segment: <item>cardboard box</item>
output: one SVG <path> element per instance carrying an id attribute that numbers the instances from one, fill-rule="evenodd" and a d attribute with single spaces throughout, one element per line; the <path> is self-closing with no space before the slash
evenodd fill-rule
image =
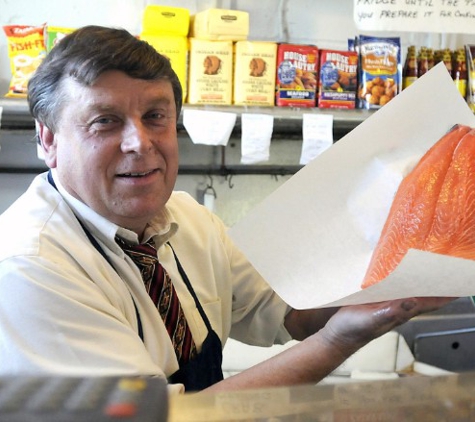
<path id="1" fill-rule="evenodd" d="M 233 102 L 237 105 L 247 105 L 270 106 L 274 106 L 276 62 L 277 44 L 272 42 L 238 41 L 235 45 L 234 77 Z"/>
<path id="2" fill-rule="evenodd" d="M 231 105 L 232 101 L 233 52 L 233 45 L 232 41 L 212 41 L 190 38 L 189 84 L 188 91 L 188 103 L 193 104 L 208 104 Z"/>
<path id="3" fill-rule="evenodd" d="M 142 23 L 142 33 L 159 35 L 157 34 L 163 34 L 181 36 L 188 36 L 190 24 L 190 14 L 188 9 L 184 8 L 153 5 L 147 5 L 144 11 Z"/>
<path id="4" fill-rule="evenodd" d="M 188 65 L 188 53 L 189 55 L 188 39 L 185 37 L 169 35 L 153 35 L 144 33 L 140 35 L 140 39 L 146 41 L 151 45 L 161 54 L 169 58 L 173 69 L 179 78 L 183 92 L 183 101 L 185 101 L 187 94 L 187 89 L 188 83 L 187 79 Z"/>
<path id="5" fill-rule="evenodd" d="M 312 107 L 316 106 L 318 72 L 318 47 L 311 45 L 287 44 L 283 43 L 278 45 L 277 58 L 276 97 L 275 102 L 277 106 Z"/>
<path id="6" fill-rule="evenodd" d="M 318 108 L 325 108 L 355 109 L 357 87 L 358 55 L 353 51 L 325 50 L 320 50 L 320 63 L 318 97 Z"/>
<path id="7" fill-rule="evenodd" d="M 211 8 L 195 14 L 191 19 L 191 32 L 190 36 L 196 38 L 206 40 L 229 40 L 233 41 L 246 40 L 249 33 L 249 13 L 244 11 Z"/>

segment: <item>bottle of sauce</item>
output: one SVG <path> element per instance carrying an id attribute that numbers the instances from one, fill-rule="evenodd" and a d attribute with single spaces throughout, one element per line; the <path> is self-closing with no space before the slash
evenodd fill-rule
<path id="1" fill-rule="evenodd" d="M 404 89 L 411 85 L 415 81 L 417 80 L 418 76 L 417 60 L 416 51 L 416 46 L 412 45 L 408 47 L 405 63 L 403 69 L 403 89 Z"/>
<path id="2" fill-rule="evenodd" d="M 418 61 L 418 77 L 420 77 L 426 73 L 427 73 L 429 69 L 428 50 L 426 47 L 421 47 L 420 49 Z"/>
<path id="3" fill-rule="evenodd" d="M 452 55 L 452 54 L 450 49 L 444 49 L 442 52 L 442 56 L 441 58 L 445 65 L 450 75 L 453 77 Z"/>
<path id="4" fill-rule="evenodd" d="M 465 53 L 464 49 L 459 49 L 455 51 L 454 56 L 452 74 L 457 88 L 463 97 L 466 98 L 467 88 L 467 79 L 468 75 L 467 70 Z"/>
<path id="5" fill-rule="evenodd" d="M 435 62 L 434 51 L 432 48 L 428 48 L 427 50 L 428 66 L 429 71 L 434 66 Z"/>

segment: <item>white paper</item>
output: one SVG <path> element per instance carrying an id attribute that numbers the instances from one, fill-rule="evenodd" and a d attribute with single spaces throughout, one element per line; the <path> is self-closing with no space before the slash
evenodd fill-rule
<path id="1" fill-rule="evenodd" d="M 226 146 L 236 122 L 237 113 L 222 112 L 202 110 L 183 109 L 183 123 L 185 128 L 193 143 L 197 144 L 214 145 L 219 145 Z"/>
<path id="2" fill-rule="evenodd" d="M 283 299 L 297 309 L 311 308 L 373 302 L 413 296 L 467 296 L 475 294 L 475 261 L 466 260 L 419 251 L 411 250 L 393 273 L 380 283 L 363 290 L 360 285 L 399 183 L 412 167 L 433 144 L 456 123 L 475 126 L 475 117 L 456 87 L 442 62 L 409 87 L 284 183 L 230 230 L 231 236 L 257 269 Z"/>
<path id="3" fill-rule="evenodd" d="M 303 113 L 302 126 L 303 140 L 300 161 L 300 165 L 305 165 L 318 156 L 333 144 L 333 115 L 329 114 L 315 114 Z"/>
<path id="4" fill-rule="evenodd" d="M 243 113 L 241 116 L 242 127 L 241 146 L 241 164 L 252 164 L 267 161 L 269 160 L 270 152 L 270 146 L 273 128 L 274 117 L 271 115 L 247 113 Z"/>
<path id="5" fill-rule="evenodd" d="M 473 34 L 473 28 L 475 12 L 475 3 L 471 0 L 392 0 L 368 1 L 354 0 L 354 8 L 353 13 L 355 24 L 360 31 L 390 31 L 394 32 L 407 31 L 430 32 L 447 33 L 460 33 Z"/>

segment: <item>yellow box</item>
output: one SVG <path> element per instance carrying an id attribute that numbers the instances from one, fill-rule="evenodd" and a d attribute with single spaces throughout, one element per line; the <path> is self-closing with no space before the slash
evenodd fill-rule
<path id="1" fill-rule="evenodd" d="M 183 101 L 185 101 L 187 94 L 187 82 L 188 60 L 188 41 L 187 37 L 168 35 L 157 35 L 142 33 L 140 39 L 147 42 L 151 45 L 161 54 L 169 58 L 173 69 L 179 78 L 183 92 Z"/>
<path id="2" fill-rule="evenodd" d="M 247 105 L 274 106 L 275 98 L 276 65 L 277 51 L 277 44 L 273 42 L 239 41 L 235 43 L 234 74 L 233 102 L 237 105 Z"/>
<path id="3" fill-rule="evenodd" d="M 142 33 L 155 34 L 165 34 L 181 36 L 187 36 L 189 31 L 190 23 L 190 14 L 189 10 L 185 8 L 151 5 L 147 5 L 144 11 L 142 23 Z"/>
<path id="4" fill-rule="evenodd" d="M 233 54 L 233 45 L 232 41 L 213 41 L 190 38 L 189 82 L 188 95 L 188 103 L 193 104 L 208 104 L 231 105 L 232 101 Z"/>
<path id="5" fill-rule="evenodd" d="M 246 40 L 249 33 L 249 13 L 244 11 L 211 8 L 195 14 L 191 19 L 191 37 L 207 40 L 229 40 L 233 41 Z"/>

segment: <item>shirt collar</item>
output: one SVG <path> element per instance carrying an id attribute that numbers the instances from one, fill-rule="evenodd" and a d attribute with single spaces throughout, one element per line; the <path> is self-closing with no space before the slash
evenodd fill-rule
<path id="1" fill-rule="evenodd" d="M 92 234 L 106 244 L 111 248 L 116 248 L 111 245 L 117 245 L 114 237 L 119 236 L 129 243 L 136 244 L 140 243 L 140 240 L 135 232 L 119 226 L 103 217 L 81 201 L 69 194 L 60 182 L 55 169 L 52 169 L 52 176 L 58 191 L 75 214 Z M 166 205 L 163 210 L 156 215 L 149 223 L 146 228 L 142 242 L 146 242 L 153 237 L 157 249 L 171 238 L 178 231 L 178 224 L 174 219 Z"/>

